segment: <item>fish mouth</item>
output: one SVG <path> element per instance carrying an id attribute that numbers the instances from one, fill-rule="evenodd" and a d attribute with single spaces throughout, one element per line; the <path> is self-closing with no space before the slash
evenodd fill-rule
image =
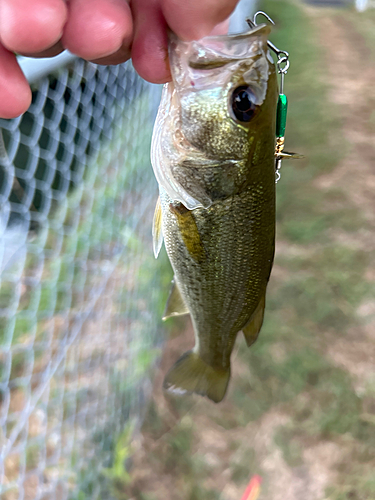
<path id="1" fill-rule="evenodd" d="M 204 54 L 200 47 L 196 53 L 191 53 L 191 58 L 188 62 L 189 66 L 194 69 L 212 69 L 221 68 L 227 64 L 235 62 L 244 58 L 247 54 L 233 54 L 233 57 L 227 54 L 223 55 L 220 51 L 218 53 L 207 49 Z M 199 43 L 203 43 L 206 47 L 215 45 L 218 47 L 227 43 L 231 43 L 238 42 L 242 44 L 251 38 L 257 37 L 266 38 L 272 30 L 269 25 L 263 24 L 243 33 L 222 35 L 210 36 L 205 37 L 200 41 L 194 43 L 199 48 Z"/>
<path id="2" fill-rule="evenodd" d="M 190 143 L 184 134 L 184 128 L 181 121 L 181 108 L 180 95 L 202 90 L 228 86 L 228 76 L 234 67 L 238 67 L 247 61 L 255 64 L 249 64 L 249 78 L 258 58 L 268 53 L 267 38 L 271 30 L 269 26 L 264 24 L 256 27 L 244 33 L 229 35 L 221 35 L 209 36 L 197 41 L 186 42 L 178 39 L 174 34 L 170 33 L 169 48 L 169 57 L 173 81 L 168 83 L 164 87 L 160 105 L 154 128 L 151 149 L 151 161 L 159 186 L 164 189 L 172 200 L 180 202 L 190 210 L 197 208 L 207 208 L 212 204 L 212 200 L 207 196 L 196 196 L 197 190 L 186 189 L 176 178 L 174 172 L 176 167 L 187 161 L 191 167 L 221 167 L 223 162 L 217 159 L 210 159 L 206 154 Z M 225 165 L 236 167 L 240 162 L 239 158 L 225 158 Z M 261 86 L 256 93 L 259 97 L 257 104 L 261 104 L 265 96 L 266 87 Z M 265 71 L 268 75 L 268 66 Z"/>
<path id="3" fill-rule="evenodd" d="M 224 84 L 225 78 L 223 68 L 229 64 L 251 59 L 262 53 L 268 53 L 267 40 L 271 30 L 270 25 L 262 24 L 243 33 L 236 34 L 208 36 L 199 40 L 187 42 L 181 40 L 173 33 L 169 33 L 169 57 L 172 76 L 176 89 L 193 87 L 197 90 L 209 86 L 212 81 L 217 85 Z"/>

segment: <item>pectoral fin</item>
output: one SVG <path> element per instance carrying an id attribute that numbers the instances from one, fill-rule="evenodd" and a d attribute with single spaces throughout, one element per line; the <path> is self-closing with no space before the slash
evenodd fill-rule
<path id="1" fill-rule="evenodd" d="M 172 281 L 172 287 L 167 302 L 165 311 L 162 318 L 164 322 L 168 318 L 175 316 L 179 316 L 182 315 L 189 314 L 189 311 L 182 297 L 178 286 L 175 281 Z"/>
<path id="2" fill-rule="evenodd" d="M 205 249 L 202 243 L 196 222 L 192 211 L 188 210 L 183 204 L 180 203 L 177 205 L 170 204 L 170 209 L 176 218 L 177 224 L 184 243 L 190 255 L 196 262 L 201 263 L 206 257 Z"/>
<path id="3" fill-rule="evenodd" d="M 152 230 L 153 242 L 153 249 L 155 258 L 157 258 L 161 248 L 163 242 L 162 223 L 162 212 L 161 208 L 160 197 L 159 196 L 156 205 L 154 214 Z"/>
<path id="4" fill-rule="evenodd" d="M 265 304 L 265 294 L 264 294 L 258 305 L 256 309 L 252 315 L 249 321 L 242 330 L 248 347 L 249 347 L 256 341 L 261 328 L 263 323 Z"/>

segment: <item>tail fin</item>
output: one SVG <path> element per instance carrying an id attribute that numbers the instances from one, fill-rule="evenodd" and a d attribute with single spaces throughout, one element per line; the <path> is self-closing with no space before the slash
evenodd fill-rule
<path id="1" fill-rule="evenodd" d="M 167 390 L 178 394 L 191 393 L 196 393 L 207 397 L 218 404 L 224 397 L 229 380 L 230 374 L 230 369 L 217 370 L 209 365 L 196 353 L 192 351 L 188 351 L 182 356 L 178 360 L 166 375 L 163 386 Z"/>

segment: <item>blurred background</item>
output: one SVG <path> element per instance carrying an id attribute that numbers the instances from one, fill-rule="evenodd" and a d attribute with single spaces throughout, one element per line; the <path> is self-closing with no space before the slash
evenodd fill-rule
<path id="1" fill-rule="evenodd" d="M 249 351 L 240 335 L 232 359 L 233 374 L 226 398 L 218 406 L 200 397 L 166 397 L 161 390 L 163 376 L 174 361 L 194 343 L 191 324 L 185 318 L 160 322 L 172 274 L 164 249 L 157 262 L 152 254 L 151 224 L 157 193 L 149 158 L 151 133 L 161 90 L 137 77 L 130 63 L 114 67 L 100 67 L 65 54 L 45 63 L 21 61 L 34 93 L 30 110 L 16 120 L 0 120 L 0 500 L 98 499 L 139 500 L 240 500 L 251 477 L 258 473 L 263 480 L 258 500 L 375 500 L 375 195 L 375 3 L 371 0 L 264 0 L 257 2 L 242 0 L 232 19 L 231 31 L 246 30 L 244 19 L 258 8 L 266 11 L 276 23 L 270 39 L 280 48 L 289 52 L 291 65 L 284 84 L 289 103 L 285 149 L 306 155 L 304 160 L 284 162 L 277 190 L 277 242 L 275 263 L 268 290 L 265 322 L 258 341 Z"/>

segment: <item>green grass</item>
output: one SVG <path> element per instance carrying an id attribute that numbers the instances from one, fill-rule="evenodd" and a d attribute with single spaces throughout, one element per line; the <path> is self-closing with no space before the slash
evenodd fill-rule
<path id="1" fill-rule="evenodd" d="M 294 429 L 291 429 L 285 426 L 280 426 L 275 433 L 274 437 L 274 441 L 277 446 L 282 450 L 284 459 L 287 464 L 291 467 L 297 467 L 303 465 L 303 450 L 301 445 L 296 438 Z"/>
<path id="2" fill-rule="evenodd" d="M 357 12 L 353 7 L 350 11 L 344 11 L 341 16 L 337 16 L 337 22 L 340 22 L 340 19 L 343 18 L 353 25 L 354 29 L 358 33 L 363 37 L 364 45 L 367 50 L 371 52 L 373 57 L 375 57 L 375 33 L 374 29 L 375 21 L 375 11 L 371 8 L 369 8 L 365 11 L 361 13 Z"/>

